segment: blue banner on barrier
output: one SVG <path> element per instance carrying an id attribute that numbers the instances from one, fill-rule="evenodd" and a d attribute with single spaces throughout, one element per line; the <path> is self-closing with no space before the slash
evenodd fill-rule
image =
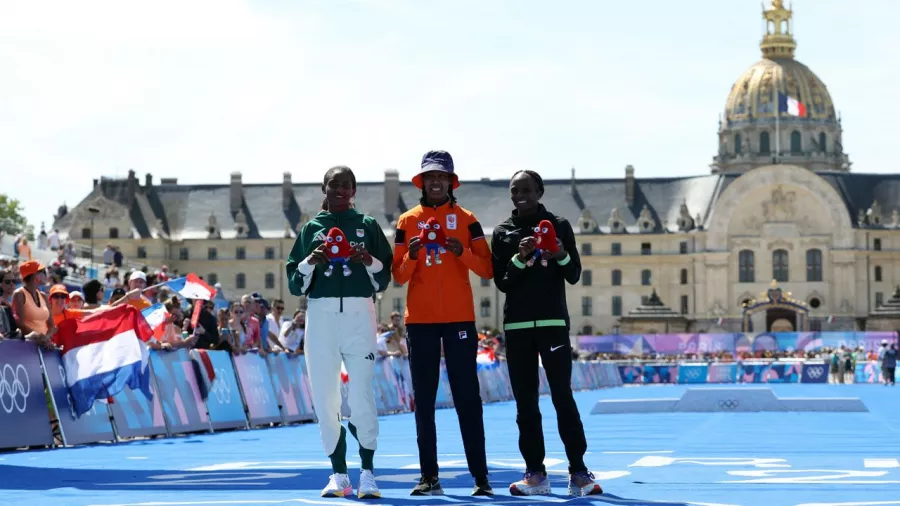
<path id="1" fill-rule="evenodd" d="M 662 384 L 677 383 L 679 376 L 679 366 L 668 364 L 644 364 L 642 372 L 642 382 L 645 384 Z"/>
<path id="2" fill-rule="evenodd" d="M 245 354 L 232 356 L 236 373 L 248 412 L 251 425 L 260 425 L 281 422 L 281 417 L 266 361 L 255 352 L 250 352 Z"/>
<path id="3" fill-rule="evenodd" d="M 65 370 L 59 351 L 40 350 L 41 357 L 47 381 L 57 409 L 57 417 L 60 423 L 60 431 L 65 445 L 74 445 L 116 440 L 111 423 L 109 410 L 105 399 L 95 401 L 91 409 L 78 418 L 75 418 L 66 380 Z"/>
<path id="4" fill-rule="evenodd" d="M 113 397 L 113 403 L 109 405 L 113 415 L 113 421 L 118 437 L 140 437 L 169 434 L 163 413 L 157 388 L 155 376 L 151 368 L 150 390 L 153 396 L 152 403 L 142 392 L 126 388 Z"/>
<path id="5" fill-rule="evenodd" d="M 883 372 L 879 361 L 868 361 L 866 362 L 857 363 L 855 373 L 855 383 L 864 383 L 875 384 L 884 383 Z M 895 383 L 900 374 L 895 368 Z"/>
<path id="6" fill-rule="evenodd" d="M 158 351 L 152 350 L 150 356 L 151 364 L 156 380 L 156 385 L 159 392 L 164 415 L 166 419 L 170 433 L 185 433 L 211 430 L 205 404 L 201 396 L 192 362 L 187 350 L 183 349 L 169 351 Z"/>
<path id="7" fill-rule="evenodd" d="M 304 387 L 308 388 L 308 383 L 305 379 L 305 368 L 300 368 L 302 363 L 305 367 L 305 358 L 280 353 L 276 355 L 272 354 L 267 356 L 266 360 L 268 364 L 277 400 L 281 410 L 281 415 L 285 422 L 308 421 L 315 418 L 311 402 L 306 406 L 306 402 L 310 399 L 309 395 L 303 395 L 302 391 Z"/>
<path id="8" fill-rule="evenodd" d="M 243 428 L 247 428 L 247 420 L 240 389 L 238 385 L 230 353 L 218 350 L 206 352 L 213 366 L 216 377 L 212 384 L 206 401 L 206 405 L 212 429 L 217 430 Z M 196 352 L 192 350 L 191 355 L 195 356 Z"/>
<path id="9" fill-rule="evenodd" d="M 689 363 L 685 364 L 680 364 L 678 368 L 678 384 L 693 384 L 706 383 L 709 371 L 709 365 L 705 364 L 698 364 Z"/>
<path id="10" fill-rule="evenodd" d="M 633 365 L 619 365 L 618 368 L 621 379 L 624 384 L 637 384 L 641 383 L 643 379 L 642 366 L 638 364 Z"/>
<path id="11" fill-rule="evenodd" d="M 829 365 L 824 363 L 803 363 L 801 370 L 801 383 L 827 383 L 829 374 Z"/>
<path id="12" fill-rule="evenodd" d="M 442 357 L 440 365 L 440 372 L 438 389 L 437 391 L 435 405 L 438 408 L 451 408 L 454 406 L 451 392 L 449 386 L 449 380 L 444 357 L 443 359 Z"/>
<path id="13" fill-rule="evenodd" d="M 5 340 L 0 343 L 0 448 L 13 448 L 53 444 L 53 435 L 50 422 L 50 414 L 44 388 L 43 377 L 37 348 L 35 344 L 29 341 L 15 340 Z"/>
<path id="14" fill-rule="evenodd" d="M 711 363 L 708 370 L 707 379 L 707 383 L 735 383 L 738 373 L 738 365 L 732 362 L 730 363 Z"/>

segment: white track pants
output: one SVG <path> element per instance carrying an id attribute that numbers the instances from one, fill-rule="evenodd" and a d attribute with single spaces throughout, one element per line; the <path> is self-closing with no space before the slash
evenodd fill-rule
<path id="1" fill-rule="evenodd" d="M 304 350 L 314 406 L 326 455 L 334 454 L 341 432 L 341 365 L 342 360 L 349 377 L 348 404 L 351 412 L 350 421 L 356 428 L 360 446 L 375 451 L 379 429 L 374 391 L 374 372 L 377 332 L 374 302 L 368 298 L 343 298 L 343 312 L 340 299 L 308 299 Z"/>

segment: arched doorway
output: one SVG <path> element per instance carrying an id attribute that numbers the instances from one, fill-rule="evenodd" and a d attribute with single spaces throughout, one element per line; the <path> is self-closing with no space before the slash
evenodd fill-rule
<path id="1" fill-rule="evenodd" d="M 774 279 L 768 290 L 760 295 L 758 299 L 749 300 L 743 304 L 743 332 L 761 331 L 770 332 L 792 332 L 808 330 L 808 308 L 805 302 L 792 298 L 790 292 L 785 293 Z M 757 330 L 752 328 L 751 318 L 755 313 L 765 312 L 766 328 Z"/>

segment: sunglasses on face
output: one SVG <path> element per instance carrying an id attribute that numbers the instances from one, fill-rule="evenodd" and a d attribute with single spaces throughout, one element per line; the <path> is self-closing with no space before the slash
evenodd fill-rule
<path id="1" fill-rule="evenodd" d="M 278 311 L 284 311 L 285 308 L 282 306 L 277 307 L 273 308 Z"/>
<path id="2" fill-rule="evenodd" d="M 3 284 L 12 285 L 16 284 L 16 281 L 12 279 L 4 279 L 2 282 Z"/>

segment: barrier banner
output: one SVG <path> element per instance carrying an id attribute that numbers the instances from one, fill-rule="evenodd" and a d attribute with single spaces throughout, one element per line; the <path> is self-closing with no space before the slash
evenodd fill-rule
<path id="1" fill-rule="evenodd" d="M 802 375 L 802 363 L 798 362 L 793 363 L 785 363 L 784 368 L 783 383 L 799 383 Z"/>
<path id="2" fill-rule="evenodd" d="M 309 414 L 307 420 L 315 421 L 316 419 L 312 397 L 311 387 L 310 385 L 305 356 L 300 355 L 295 357 L 297 366 L 299 367 L 300 375 L 298 380 L 300 387 L 297 391 L 299 394 L 298 403 L 301 413 Z"/>
<path id="3" fill-rule="evenodd" d="M 478 364 L 478 374 L 481 397 L 484 402 L 495 402 L 509 400 L 511 396 L 509 389 L 508 373 L 505 379 L 500 369 L 506 367 L 506 363 L 496 360 L 490 364 Z"/>
<path id="4" fill-rule="evenodd" d="M 128 388 L 124 389 L 113 397 L 114 401 L 110 406 L 113 416 L 113 423 L 118 437 L 123 438 L 143 437 L 148 436 L 169 434 L 161 405 L 155 376 L 151 366 L 150 371 L 151 375 L 150 390 L 153 396 L 152 402 L 147 400 L 146 396 L 141 392 L 132 390 Z"/>
<path id="5" fill-rule="evenodd" d="M 69 394 L 65 373 L 65 369 L 59 351 L 41 349 L 40 353 L 45 376 L 54 400 L 60 427 L 60 431 L 65 445 L 74 445 L 92 443 L 103 441 L 115 441 L 115 436 L 110 419 L 110 413 L 107 406 L 106 399 L 95 401 L 91 409 L 78 418 L 75 418 L 74 411 Z"/>
<path id="6" fill-rule="evenodd" d="M 761 370 L 762 383 L 785 383 L 785 373 L 786 367 L 784 363 L 776 363 L 767 364 L 767 366 Z"/>
<path id="7" fill-rule="evenodd" d="M 411 411 L 414 406 L 414 401 L 413 397 L 411 373 L 409 367 L 409 362 L 407 358 L 395 357 L 391 357 L 390 361 L 395 382 L 398 393 L 401 410 Z"/>
<path id="8" fill-rule="evenodd" d="M 706 383 L 709 372 L 709 365 L 705 364 L 687 363 L 678 365 L 678 384 L 693 384 Z"/>
<path id="9" fill-rule="evenodd" d="M 549 383 L 546 376 L 546 372 L 539 357 L 539 395 L 549 395 L 550 393 Z"/>
<path id="10" fill-rule="evenodd" d="M 736 363 L 711 363 L 709 366 L 707 380 L 708 383 L 735 383 L 738 373 L 738 367 Z"/>
<path id="11" fill-rule="evenodd" d="M 857 363 L 854 378 L 855 383 L 883 384 L 883 371 L 880 362 L 876 361 L 869 361 L 865 362 Z M 895 383 L 900 375 L 895 368 Z"/>
<path id="12" fill-rule="evenodd" d="M 738 366 L 740 367 L 738 383 L 762 383 L 764 370 L 768 367 L 768 364 L 750 363 L 743 363 Z"/>
<path id="13" fill-rule="evenodd" d="M 619 374 L 624 384 L 639 384 L 643 381 L 642 365 L 619 365 L 618 368 Z"/>
<path id="14" fill-rule="evenodd" d="M 150 363 L 156 379 L 156 385 L 160 395 L 160 400 L 170 433 L 184 433 L 206 431 L 211 430 L 205 403 L 202 398 L 188 350 L 182 349 L 167 351 L 150 350 Z"/>
<path id="15" fill-rule="evenodd" d="M 389 414 L 399 410 L 399 396 L 396 388 L 392 388 L 393 378 L 393 370 L 388 358 L 381 357 L 376 359 L 374 370 L 374 380 L 376 391 L 375 399 L 376 401 L 376 408 L 379 415 Z"/>
<path id="16" fill-rule="evenodd" d="M 440 375 L 435 404 L 436 408 L 451 408 L 454 406 L 452 397 L 452 393 L 449 386 L 449 380 L 445 360 L 442 356 L 440 364 Z M 414 400 L 414 392 L 412 389 L 413 395 Z"/>
<path id="17" fill-rule="evenodd" d="M 801 370 L 801 383 L 827 383 L 829 374 L 829 365 L 825 363 L 803 363 Z"/>
<path id="18" fill-rule="evenodd" d="M 307 408 L 304 404 L 309 395 L 305 398 L 300 394 L 305 383 L 302 376 L 304 369 L 300 368 L 300 363 L 305 363 L 305 357 L 289 356 L 284 353 L 273 354 L 269 353 L 265 359 L 268 365 L 277 402 L 283 419 L 286 423 L 312 420 L 314 416 L 311 405 Z"/>
<path id="19" fill-rule="evenodd" d="M 255 426 L 281 422 L 281 417 L 275 392 L 272 386 L 269 370 L 266 361 L 255 352 L 250 352 L 240 355 L 236 355 L 232 357 L 236 374 L 248 413 L 250 425 Z"/>
<path id="20" fill-rule="evenodd" d="M 206 402 L 206 409 L 208 413 L 212 430 L 247 428 L 247 420 L 240 389 L 238 385 L 230 353 L 220 350 L 207 350 L 206 353 L 212 363 L 215 374 Z M 191 358 L 197 356 L 197 351 L 190 351 Z"/>
<path id="21" fill-rule="evenodd" d="M 677 382 L 679 373 L 677 365 L 663 364 L 645 364 L 642 373 L 643 378 L 642 381 L 645 384 L 669 384 Z"/>
<path id="22" fill-rule="evenodd" d="M 16 448 L 29 446 L 52 445 L 54 441 L 47 398 L 45 394 L 42 371 L 37 346 L 29 341 L 8 339 L 0 342 L 0 448 Z"/>
<path id="23" fill-rule="evenodd" d="M 617 368 L 614 364 L 607 363 L 603 363 L 598 367 L 593 367 L 597 381 L 595 387 L 601 386 L 606 386 L 614 383 L 623 384 Z"/>

